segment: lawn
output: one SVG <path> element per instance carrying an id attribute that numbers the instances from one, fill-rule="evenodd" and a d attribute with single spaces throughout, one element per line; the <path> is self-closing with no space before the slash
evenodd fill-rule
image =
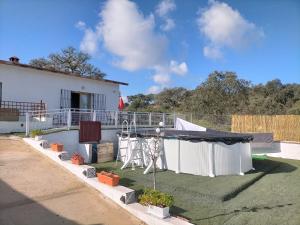
<path id="1" fill-rule="evenodd" d="M 157 189 L 173 195 L 175 199 L 175 204 L 171 209 L 171 214 L 181 216 L 189 219 L 192 223 L 199 224 L 271 224 L 292 224 L 296 225 L 300 224 L 300 161 L 269 158 L 258 158 L 253 161 L 256 170 L 249 173 L 244 176 L 221 176 L 213 178 L 183 174 L 176 174 L 171 171 L 159 171 L 157 174 Z M 137 168 L 134 171 L 129 168 L 122 171 L 119 169 L 122 163 L 109 162 L 92 165 L 99 170 L 113 171 L 121 176 L 120 183 L 139 192 L 146 187 L 152 187 L 152 174 L 142 175 L 143 169 Z"/>

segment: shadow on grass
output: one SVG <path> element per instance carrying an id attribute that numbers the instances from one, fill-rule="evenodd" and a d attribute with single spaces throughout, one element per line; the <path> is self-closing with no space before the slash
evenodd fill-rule
<path id="1" fill-rule="evenodd" d="M 261 172 L 270 174 L 281 173 L 287 173 L 295 171 L 298 168 L 290 164 L 283 162 L 275 161 L 268 159 L 261 160 L 255 159 L 253 159 L 253 167 L 256 169 L 246 174 L 256 173 L 260 173 Z"/>
<path id="2" fill-rule="evenodd" d="M 253 159 L 253 166 L 256 170 L 248 172 L 247 174 L 250 174 L 261 173 L 253 179 L 252 178 L 249 182 L 245 183 L 236 189 L 229 193 L 225 195 L 222 199 L 223 201 L 227 201 L 235 197 L 241 192 L 245 190 L 254 184 L 266 175 L 269 174 L 283 173 L 287 173 L 292 172 L 298 168 L 294 166 L 284 162 L 275 161 L 267 159 L 261 160 Z"/>
<path id="3" fill-rule="evenodd" d="M 188 211 L 184 209 L 174 205 L 170 208 L 170 213 L 173 215 L 182 215 L 180 214 L 184 213 Z M 189 219 L 188 217 L 187 219 Z"/>
<path id="4" fill-rule="evenodd" d="M 281 208 L 290 206 L 294 205 L 292 203 L 288 203 L 286 204 L 280 204 L 272 206 L 266 206 L 248 207 L 243 207 L 239 209 L 236 209 L 230 212 L 217 214 L 212 216 L 201 218 L 195 219 L 194 222 L 197 221 L 201 221 L 215 218 L 223 216 L 225 216 L 242 213 L 253 212 L 257 212 L 265 210 L 270 210 L 276 208 Z"/>

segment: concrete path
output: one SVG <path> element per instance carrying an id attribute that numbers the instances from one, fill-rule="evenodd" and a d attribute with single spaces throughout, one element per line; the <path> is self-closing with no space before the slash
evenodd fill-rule
<path id="1" fill-rule="evenodd" d="M 62 224 L 66 225 L 87 224 L 98 224 L 127 225 L 144 224 L 138 220 L 108 199 L 106 199 L 99 193 L 89 188 L 79 181 L 70 173 L 66 171 L 38 153 L 20 139 L 13 140 L 6 138 L 0 138 L 0 225 L 51 225 Z"/>

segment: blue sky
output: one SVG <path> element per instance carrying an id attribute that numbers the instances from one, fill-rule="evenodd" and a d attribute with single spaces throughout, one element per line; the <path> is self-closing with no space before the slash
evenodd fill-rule
<path id="1" fill-rule="evenodd" d="M 234 0 L 229 1 L 167 0 L 140 1 L 114 0 L 105 1 L 93 0 L 86 1 L 78 0 L 46 0 L 42 1 L 34 0 L 0 0 L 0 59 L 6 59 L 13 55 L 19 56 L 22 63 L 28 63 L 31 58 L 46 57 L 49 53 L 56 52 L 67 46 L 73 46 L 91 54 L 93 58 L 91 62 L 107 74 L 107 78 L 127 82 L 131 85 L 120 88 L 123 96 L 140 93 L 156 92 L 165 87 L 181 86 L 190 89 L 194 88 L 207 78 L 208 74 L 215 70 L 234 71 L 242 78 L 250 80 L 254 83 L 264 83 L 269 80 L 279 78 L 285 83 L 300 83 L 300 1 L 284 0 L 251 0 L 246 1 Z"/>

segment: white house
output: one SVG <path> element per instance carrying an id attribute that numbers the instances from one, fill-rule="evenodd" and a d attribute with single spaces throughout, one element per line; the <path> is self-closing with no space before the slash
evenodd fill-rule
<path id="1" fill-rule="evenodd" d="M 120 93 L 119 88 L 120 85 L 129 85 L 126 83 L 94 77 L 84 77 L 77 74 L 70 73 L 38 68 L 25 64 L 20 64 L 17 57 L 11 57 L 9 61 L 0 60 L 0 133 L 19 132 L 24 132 L 25 128 L 25 113 L 34 110 L 52 110 L 70 108 L 75 108 L 97 110 L 110 110 L 117 111 Z"/>
<path id="2" fill-rule="evenodd" d="M 28 65 L 19 63 L 17 58 L 11 57 L 9 61 L 0 60 L 0 103 L 2 100 L 2 108 L 5 101 L 19 102 L 46 103 L 46 110 L 66 108 L 80 108 L 102 110 L 102 109 L 111 110 L 117 110 L 118 104 L 118 100 L 120 95 L 119 88 L 120 85 L 129 85 L 125 83 L 111 80 L 87 77 L 83 77 L 77 74 L 61 72 L 38 68 Z"/>

